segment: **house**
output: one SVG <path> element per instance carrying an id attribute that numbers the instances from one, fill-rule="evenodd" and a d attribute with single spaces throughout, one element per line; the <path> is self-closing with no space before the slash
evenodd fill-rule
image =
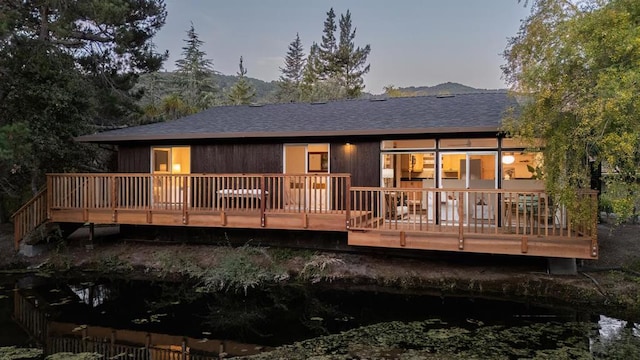
<path id="1" fill-rule="evenodd" d="M 580 219 L 549 199 L 536 172 L 543 160 L 541 153 L 527 152 L 525 145 L 500 133 L 501 120 L 509 109 L 517 108 L 517 102 L 504 92 L 473 94 L 324 102 L 215 107 L 177 120 L 132 127 L 79 137 L 76 141 L 116 145 L 118 150 L 117 172 L 104 174 L 48 174 L 46 191 L 32 201 L 39 212 L 16 225 L 16 242 L 37 223 L 45 221 L 170 226 L 339 231 L 347 234 L 348 245 L 593 259 L 598 257 L 594 207 L 590 219 Z M 583 193 L 593 204 L 596 194 Z"/>

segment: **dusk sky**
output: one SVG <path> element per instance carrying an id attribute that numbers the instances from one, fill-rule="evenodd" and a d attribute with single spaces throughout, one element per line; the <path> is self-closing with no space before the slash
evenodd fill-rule
<path id="1" fill-rule="evenodd" d="M 368 60 L 372 69 L 364 78 L 367 92 L 378 94 L 383 92 L 383 86 L 431 86 L 448 81 L 455 82 L 478 88 L 504 88 L 500 67 L 504 62 L 501 55 L 509 38 L 517 33 L 521 20 L 529 14 L 529 10 L 516 0 L 338 0 L 334 1 L 272 0 L 166 0 L 168 15 L 165 25 L 154 40 L 159 50 L 169 50 L 170 58 L 165 64 L 165 70 L 175 70 L 175 59 L 180 58 L 187 31 L 192 21 L 204 45 L 203 49 L 212 60 L 216 71 L 230 75 L 238 71 L 239 56 L 243 56 L 248 76 L 267 81 L 276 80 L 279 76 L 289 43 L 299 34 L 307 55 L 312 42 L 320 42 L 327 10 L 333 7 L 338 19 L 347 9 L 351 11 L 352 23 L 357 29 L 356 46 L 372 45 Z"/>

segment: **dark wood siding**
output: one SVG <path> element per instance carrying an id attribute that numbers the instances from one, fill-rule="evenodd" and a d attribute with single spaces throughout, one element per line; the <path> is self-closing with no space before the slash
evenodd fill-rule
<path id="1" fill-rule="evenodd" d="M 275 143 L 277 144 L 213 144 L 193 145 L 191 148 L 191 173 L 283 173 L 283 144 Z"/>
<path id="2" fill-rule="evenodd" d="M 380 142 L 375 141 L 369 142 L 355 142 L 348 144 L 343 143 L 339 144 L 331 143 L 330 158 L 331 173 L 351 173 L 351 186 L 380 186 Z"/>
<path id="3" fill-rule="evenodd" d="M 150 146 L 146 145 L 128 146 L 119 146 L 118 153 L 118 172 L 129 173 L 150 173 L 151 159 L 151 153 Z"/>

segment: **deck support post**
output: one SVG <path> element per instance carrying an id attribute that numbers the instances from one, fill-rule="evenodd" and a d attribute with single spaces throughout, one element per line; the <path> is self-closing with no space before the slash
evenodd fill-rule
<path id="1" fill-rule="evenodd" d="M 227 224 L 226 212 L 222 211 L 220 214 L 221 218 L 221 224 L 222 226 L 226 226 Z"/>
<path id="2" fill-rule="evenodd" d="M 400 231 L 400 246 L 405 247 L 406 245 L 406 233 L 404 231 Z"/>
<path id="3" fill-rule="evenodd" d="M 523 253 L 527 253 L 528 251 L 528 237 L 526 236 L 522 236 L 521 241 L 521 252 Z"/>
<path id="4" fill-rule="evenodd" d="M 577 263 L 575 258 L 548 258 L 548 273 L 555 275 L 577 275 Z"/>
<path id="5" fill-rule="evenodd" d="M 89 226 L 89 230 L 88 243 L 85 245 L 85 249 L 88 250 L 93 250 L 94 246 L 93 242 L 95 237 L 95 225 L 94 223 L 90 223 Z"/>

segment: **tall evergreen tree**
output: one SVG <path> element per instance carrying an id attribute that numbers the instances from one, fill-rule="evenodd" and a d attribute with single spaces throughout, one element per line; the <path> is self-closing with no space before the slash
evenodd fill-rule
<path id="1" fill-rule="evenodd" d="M 206 58 L 206 54 L 201 48 L 204 43 L 195 31 L 192 23 L 190 28 L 187 32 L 187 38 L 182 52 L 183 58 L 176 60 L 177 74 L 177 82 L 179 95 L 188 106 L 192 107 L 194 112 L 206 109 L 214 105 L 215 95 L 215 88 L 213 80 L 213 63 L 211 59 Z"/>
<path id="2" fill-rule="evenodd" d="M 301 86 L 300 85 L 302 99 L 305 101 L 311 101 L 314 87 L 316 87 L 319 81 L 319 75 L 321 66 L 319 56 L 319 47 L 317 43 L 313 42 L 303 70 L 303 74 Z"/>
<path id="3" fill-rule="evenodd" d="M 334 58 L 338 48 L 335 33 L 337 29 L 335 21 L 336 16 L 332 7 L 327 13 L 327 17 L 324 24 L 322 40 L 318 48 L 318 52 L 319 66 L 317 70 L 319 75 L 319 78 L 323 80 L 333 77 L 335 72 L 334 63 Z"/>
<path id="4" fill-rule="evenodd" d="M 235 105 L 250 104 L 255 96 L 255 91 L 251 84 L 248 81 L 246 77 L 247 70 L 243 65 L 243 58 L 241 55 L 239 63 L 239 71 L 237 74 L 238 80 L 231 89 L 228 95 L 228 100 L 230 104 Z"/>
<path id="5" fill-rule="evenodd" d="M 302 44 L 298 33 L 297 32 L 295 40 L 290 43 L 287 54 L 285 58 L 285 67 L 280 69 L 281 73 L 279 85 L 278 98 L 282 101 L 288 102 L 293 101 L 300 101 L 301 97 L 301 91 L 300 87 L 303 79 L 303 73 L 306 61 Z"/>
<path id="6" fill-rule="evenodd" d="M 110 125 L 127 121 L 136 115 L 138 109 L 136 103 L 138 94 L 131 91 L 136 83 L 140 73 L 156 71 L 168 56 L 166 52 L 161 54 L 156 52 L 151 39 L 164 24 L 167 15 L 164 0 L 94 0 L 72 1 L 12 1 L 2 0 L 0 4 L 0 47 L 14 41 L 16 37 L 35 39 L 66 52 L 71 55 L 77 67 L 90 82 L 86 86 L 92 87 L 93 95 L 97 98 L 93 105 L 98 108 L 92 121 L 100 125 Z M 0 92 L 0 103 L 4 96 Z M 0 70 L 0 76 L 6 71 Z"/>
<path id="7" fill-rule="evenodd" d="M 163 0 L 4 1 L 0 3 L 0 221 L 4 216 L 3 211 L 10 211 L 44 183 L 44 173 L 95 169 L 102 166 L 97 148 L 73 142 L 73 137 L 97 130 L 95 125 L 109 126 L 138 118 L 137 94 L 133 90 L 139 74 L 155 71 L 160 68 L 167 55 L 155 52 L 152 38 L 163 25 L 167 14 Z"/>
<path id="8" fill-rule="evenodd" d="M 369 43 L 363 48 L 355 46 L 354 41 L 356 33 L 356 29 L 352 29 L 351 15 L 348 9 L 345 15 L 341 15 L 339 23 L 340 29 L 340 38 L 337 50 L 335 54 L 332 68 L 334 69 L 336 78 L 340 84 L 345 88 L 347 98 L 356 98 L 361 95 L 364 88 L 363 79 L 363 75 L 369 72 L 371 66 L 366 63 L 371 49 Z"/>

